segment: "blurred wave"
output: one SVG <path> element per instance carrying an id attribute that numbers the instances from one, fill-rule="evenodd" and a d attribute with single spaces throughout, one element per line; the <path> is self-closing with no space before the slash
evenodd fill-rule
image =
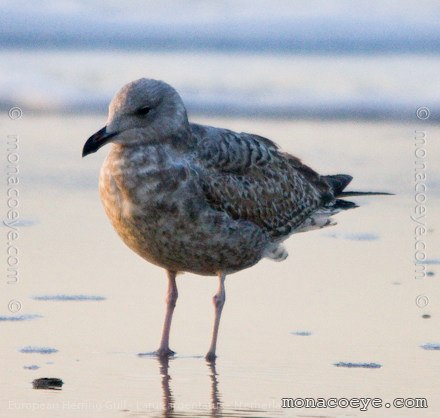
<path id="1" fill-rule="evenodd" d="M 174 86 L 182 96 L 190 114 L 285 117 L 290 118 L 323 118 L 416 120 L 416 110 L 423 105 L 430 110 L 429 121 L 438 121 L 440 113 L 440 56 L 410 55 L 348 55 L 281 56 L 268 54 L 176 53 L 39 50 L 41 51 L 0 51 L 0 110 L 7 112 L 10 107 L 19 106 L 26 112 L 65 112 L 69 113 L 106 112 L 109 101 L 120 87 L 129 81 L 142 77 L 162 79 Z"/>

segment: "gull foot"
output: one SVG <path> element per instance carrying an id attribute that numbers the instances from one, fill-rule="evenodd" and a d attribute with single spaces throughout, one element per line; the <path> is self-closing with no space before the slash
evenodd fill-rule
<path id="1" fill-rule="evenodd" d="M 217 356 L 216 355 L 216 354 L 212 352 L 208 352 L 205 357 L 206 361 L 210 362 L 214 362 L 215 361 Z"/>
<path id="2" fill-rule="evenodd" d="M 174 356 L 176 353 L 168 348 L 164 349 L 161 349 L 161 348 L 156 351 L 152 354 L 160 358 L 166 358 Z"/>

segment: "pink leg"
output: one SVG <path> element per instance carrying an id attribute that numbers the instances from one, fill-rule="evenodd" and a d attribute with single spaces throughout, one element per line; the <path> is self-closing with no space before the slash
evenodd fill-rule
<path id="1" fill-rule="evenodd" d="M 176 284 L 176 272 L 171 271 L 167 271 L 168 279 L 168 286 L 166 300 L 167 307 L 160 346 L 156 353 L 160 357 L 166 357 L 171 356 L 175 354 L 169 347 L 169 336 L 170 332 L 173 313 L 176 303 L 178 296 L 178 292 Z"/>
<path id="2" fill-rule="evenodd" d="M 219 285 L 217 293 L 213 296 L 213 302 L 215 310 L 215 316 L 211 344 L 210 348 L 205 358 L 209 361 L 215 360 L 216 356 L 216 348 L 218 332 L 221 315 L 222 311 L 225 301 L 225 288 L 224 283 L 226 276 L 224 273 L 220 272 L 219 275 Z"/>

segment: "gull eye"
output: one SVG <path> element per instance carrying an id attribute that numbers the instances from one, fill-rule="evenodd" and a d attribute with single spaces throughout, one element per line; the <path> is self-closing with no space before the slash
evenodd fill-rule
<path id="1" fill-rule="evenodd" d="M 143 116 L 147 115 L 150 111 L 152 109 L 148 106 L 144 106 L 136 110 L 135 113 L 136 115 Z"/>

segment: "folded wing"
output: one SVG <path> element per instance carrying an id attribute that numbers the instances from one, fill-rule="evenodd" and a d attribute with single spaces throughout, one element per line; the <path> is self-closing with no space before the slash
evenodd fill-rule
<path id="1" fill-rule="evenodd" d="M 227 130 L 192 124 L 193 135 L 197 138 L 197 159 L 200 165 L 200 181 L 207 200 L 213 208 L 226 212 L 233 218 L 247 220 L 258 225 L 274 238 L 280 238 L 293 232 L 303 224 L 313 213 L 321 208 L 332 206 L 336 200 L 330 182 L 307 166 L 301 163 L 299 159 L 281 151 L 272 141 L 262 137 L 245 133 L 237 133 Z"/>

